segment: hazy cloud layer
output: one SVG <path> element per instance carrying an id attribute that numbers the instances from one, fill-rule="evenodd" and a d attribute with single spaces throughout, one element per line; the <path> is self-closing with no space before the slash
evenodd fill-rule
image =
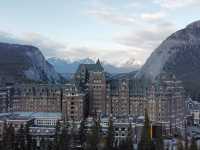
<path id="1" fill-rule="evenodd" d="M 91 58 L 95 59 L 99 58 L 104 61 L 106 61 L 117 66 L 119 65 L 126 60 L 130 59 L 134 59 L 136 55 L 136 53 L 128 48 L 124 49 L 106 49 L 82 46 L 80 45 L 73 46 L 66 44 L 64 44 L 48 38 L 36 33 L 29 33 L 19 36 L 6 32 L 0 32 L 0 40 L 1 42 L 12 43 L 20 44 L 31 45 L 38 47 L 42 52 L 45 56 L 46 58 L 53 57 L 57 57 L 65 59 L 70 59 L 74 60 L 84 58 Z M 111 57 L 111 56 L 116 56 L 112 58 Z M 139 60 L 138 63 L 140 63 Z"/>
<path id="2" fill-rule="evenodd" d="M 120 7 L 120 9 L 110 5 L 105 2 L 100 8 L 96 7 L 90 9 L 88 13 L 91 17 L 96 17 L 99 21 L 103 20 L 104 22 L 111 23 L 117 25 L 124 25 L 125 27 L 129 26 L 129 31 L 120 32 L 115 33 L 113 37 L 113 41 L 117 44 L 127 47 L 135 52 L 135 56 L 139 60 L 143 62 L 150 54 L 155 48 L 159 46 L 159 44 L 171 34 L 177 30 L 176 25 L 167 18 L 170 14 L 164 9 L 161 8 L 168 5 L 173 5 L 173 7 L 178 7 L 180 0 L 154 0 L 150 1 L 142 0 L 136 0 L 136 1 L 128 3 L 125 5 Z M 158 8 L 152 11 L 143 11 L 146 10 L 144 3 L 149 3 L 153 5 L 154 4 L 158 5 Z M 193 3 L 192 0 L 189 0 L 189 3 Z M 127 11 L 129 13 L 123 13 Z M 186 5 L 185 3 L 184 1 L 184 5 Z"/>
<path id="3" fill-rule="evenodd" d="M 93 16 L 98 18 L 96 19 L 101 19 L 106 22 L 109 22 L 113 24 L 122 25 L 132 25 L 136 23 L 137 23 L 137 21 L 134 17 L 134 16 L 125 15 L 123 14 L 117 13 L 112 9 L 102 8 L 98 8 L 100 9 L 95 9 L 89 10 L 88 9 L 87 14 Z"/>
<path id="4" fill-rule="evenodd" d="M 46 57 L 52 57 L 56 55 L 59 51 L 62 51 L 68 47 L 65 45 L 50 39 L 39 34 L 35 33 L 29 33 L 19 36 L 17 36 L 13 34 L 6 32 L 4 32 L 0 31 L 0 42 L 13 43 L 19 44 L 32 45 L 38 47 Z"/>
<path id="5" fill-rule="evenodd" d="M 162 21 L 162 19 L 167 15 L 163 12 L 156 12 L 152 13 L 143 13 L 141 14 L 141 18 L 145 21 L 158 22 Z"/>
<path id="6" fill-rule="evenodd" d="M 169 23 L 162 23 L 160 24 L 159 24 L 155 27 L 148 28 L 141 30 L 137 31 L 133 31 L 133 32 L 122 35 L 120 35 L 116 38 L 114 39 L 117 41 L 121 44 L 123 44 L 132 47 L 136 47 L 144 49 L 150 50 L 150 51 L 154 49 L 167 37 L 171 34 L 176 31 L 176 29 L 173 24 Z"/>

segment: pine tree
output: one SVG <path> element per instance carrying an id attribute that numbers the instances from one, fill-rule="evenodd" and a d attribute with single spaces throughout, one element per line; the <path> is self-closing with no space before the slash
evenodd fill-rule
<path id="1" fill-rule="evenodd" d="M 9 126 L 10 137 L 10 141 L 12 142 L 10 142 L 12 146 L 11 145 L 12 149 L 13 150 L 15 149 L 15 140 L 16 142 L 15 135 L 15 129 L 12 124 Z"/>
<path id="2" fill-rule="evenodd" d="M 185 139 L 185 150 L 188 150 L 188 146 L 189 148 L 188 143 L 188 138 L 186 134 Z"/>
<path id="3" fill-rule="evenodd" d="M 69 144 L 69 142 L 71 138 L 68 131 L 68 127 L 67 126 L 63 128 L 59 138 L 60 138 L 59 142 L 60 148 L 60 150 L 66 150 L 70 149 Z"/>
<path id="4" fill-rule="evenodd" d="M 114 131 L 112 118 L 109 119 L 108 130 L 106 139 L 106 143 L 105 148 L 108 150 L 112 150 L 114 147 Z"/>
<path id="5" fill-rule="evenodd" d="M 132 127 L 131 123 L 128 128 L 128 132 L 126 140 L 127 150 L 133 150 L 133 135 L 134 137 Z"/>
<path id="6" fill-rule="evenodd" d="M 31 145 L 31 150 L 37 150 L 37 143 L 35 139 L 33 139 Z"/>
<path id="7" fill-rule="evenodd" d="M 24 130 L 25 134 L 26 148 L 26 150 L 31 150 L 31 146 L 32 140 L 29 130 L 30 125 L 29 124 L 28 122 L 25 126 Z"/>
<path id="8" fill-rule="evenodd" d="M 61 126 L 59 121 L 58 121 L 55 128 L 54 142 L 54 150 L 60 150 L 59 147 L 60 147 L 59 143 L 60 145 L 60 138 Z"/>
<path id="9" fill-rule="evenodd" d="M 48 140 L 47 144 L 48 142 L 47 146 L 47 150 L 54 150 L 53 147 L 53 142 Z"/>
<path id="10" fill-rule="evenodd" d="M 3 139 L 3 145 L 4 143 L 3 147 L 4 145 L 4 150 L 15 150 L 15 143 L 16 145 L 15 140 L 15 130 L 12 124 L 11 123 L 8 127 L 5 122 L 4 124 Z"/>
<path id="11" fill-rule="evenodd" d="M 192 138 L 191 145 L 189 150 L 198 150 L 197 144 L 195 138 Z"/>
<path id="12" fill-rule="evenodd" d="M 153 148 L 153 143 L 151 137 L 151 131 L 150 122 L 148 116 L 147 111 L 145 111 L 145 120 L 143 128 L 140 142 L 138 146 L 138 150 L 152 150 Z"/>
<path id="13" fill-rule="evenodd" d="M 122 140 L 119 144 L 118 148 L 116 149 L 119 150 L 127 150 L 127 142 L 124 140 Z"/>
<path id="14" fill-rule="evenodd" d="M 26 149 L 25 142 L 26 138 L 25 140 L 25 132 L 24 127 L 25 126 L 21 125 L 19 130 L 17 132 L 17 136 L 16 134 L 17 138 L 15 139 L 17 139 L 16 143 L 17 149 L 21 150 L 25 150 Z"/>
<path id="15" fill-rule="evenodd" d="M 183 145 L 181 141 L 179 141 L 178 144 L 177 150 L 184 150 L 184 149 Z M 186 148 L 185 150 L 187 150 Z"/>
<path id="16" fill-rule="evenodd" d="M 4 150 L 8 150 L 8 143 L 9 145 L 8 140 L 8 129 L 7 122 L 4 122 L 3 129 L 2 142 L 2 147 L 4 147 Z"/>
<path id="17" fill-rule="evenodd" d="M 80 144 L 83 145 L 85 143 L 86 139 L 86 132 L 85 128 L 86 130 L 85 124 L 85 120 L 82 120 L 80 124 L 79 133 Z"/>
<path id="18" fill-rule="evenodd" d="M 44 139 L 43 137 L 40 142 L 40 150 L 46 150 L 47 149 L 46 146 L 47 148 L 47 143 Z"/>
<path id="19" fill-rule="evenodd" d="M 88 133 L 86 143 L 85 150 L 96 150 L 98 149 L 98 145 L 100 138 L 100 125 L 99 120 L 94 120 L 94 125 L 92 127 L 90 132 Z"/>
<path id="20" fill-rule="evenodd" d="M 162 132 L 162 127 L 158 127 L 156 131 L 156 136 L 155 143 L 156 141 L 155 148 L 157 150 L 164 150 L 164 146 Z"/>

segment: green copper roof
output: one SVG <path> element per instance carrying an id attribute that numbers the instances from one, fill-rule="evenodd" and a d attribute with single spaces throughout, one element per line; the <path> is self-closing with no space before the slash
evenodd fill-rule
<path id="1" fill-rule="evenodd" d="M 100 63 L 96 64 L 84 64 L 88 72 L 89 71 L 96 71 L 94 72 L 100 71 L 100 72 L 104 71 L 104 70 Z"/>

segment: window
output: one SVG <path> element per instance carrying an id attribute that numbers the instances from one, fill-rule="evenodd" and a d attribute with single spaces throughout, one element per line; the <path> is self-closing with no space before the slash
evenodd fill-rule
<path id="1" fill-rule="evenodd" d="M 71 111 L 71 114 L 74 114 L 74 111 Z"/>

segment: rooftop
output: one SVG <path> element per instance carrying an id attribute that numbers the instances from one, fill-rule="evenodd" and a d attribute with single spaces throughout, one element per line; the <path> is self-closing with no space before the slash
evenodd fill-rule
<path id="1" fill-rule="evenodd" d="M 0 120 L 7 120 L 5 119 L 14 120 L 26 120 L 38 118 L 53 118 L 60 119 L 62 118 L 62 114 L 58 112 L 53 113 L 51 112 L 13 112 L 11 113 L 0 113 Z"/>

